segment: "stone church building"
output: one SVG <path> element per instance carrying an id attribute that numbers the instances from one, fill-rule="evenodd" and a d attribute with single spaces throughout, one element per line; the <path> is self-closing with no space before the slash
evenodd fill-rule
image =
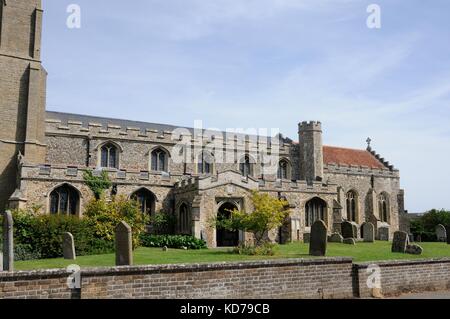
<path id="1" fill-rule="evenodd" d="M 0 210 L 39 205 L 46 214 L 72 214 L 82 217 L 84 205 L 94 196 L 83 180 L 84 170 L 92 170 L 96 175 L 101 170 L 107 170 L 114 185 L 107 195 L 123 195 L 140 201 L 143 213 L 148 214 L 164 211 L 176 215 L 176 232 L 205 239 L 210 247 L 235 245 L 249 234 L 217 230 L 210 226 L 209 220 L 218 214 L 227 215 L 229 209 L 251 210 L 250 191 L 255 190 L 288 200 L 289 217 L 272 239 L 281 242 L 302 240 L 316 219 L 324 219 L 330 233 L 339 232 L 341 223 L 347 219 L 359 227 L 365 222 L 373 222 L 377 231 L 382 227 L 388 228 L 390 235 L 401 227 L 401 216 L 404 211 L 404 192 L 400 188 L 399 171 L 369 147 L 361 150 L 322 145 L 322 128 L 321 122 L 301 122 L 298 126 L 298 142 L 278 135 L 275 140 L 258 136 L 253 144 L 248 141 L 253 137 L 240 134 L 212 137 L 201 131 L 186 128 L 184 135 L 175 134 L 177 127 L 165 125 L 46 111 L 46 71 L 42 66 L 40 54 L 43 11 L 40 0 L 0 0 Z M 265 149 L 271 154 L 274 142 L 277 148 L 276 169 L 266 174 L 260 150 Z M 190 149 L 183 161 L 173 160 L 181 153 L 177 146 L 185 136 L 199 147 Z M 217 161 L 217 154 L 200 146 L 215 140 L 216 152 L 224 151 L 235 155 L 232 161 Z"/>

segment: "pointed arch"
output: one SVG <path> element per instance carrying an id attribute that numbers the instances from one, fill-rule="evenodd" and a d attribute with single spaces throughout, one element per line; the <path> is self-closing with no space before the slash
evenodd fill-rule
<path id="1" fill-rule="evenodd" d="M 346 216 L 348 221 L 358 222 L 359 202 L 359 196 L 357 191 L 353 189 L 350 189 L 346 194 Z"/>
<path id="2" fill-rule="evenodd" d="M 156 146 L 149 152 L 150 162 L 150 170 L 154 172 L 169 172 L 169 166 L 170 152 L 165 148 L 161 146 Z"/>
<path id="3" fill-rule="evenodd" d="M 186 202 L 181 202 L 181 203 L 178 207 L 177 211 L 178 219 L 178 232 L 181 234 L 187 235 L 191 235 L 192 232 L 191 227 L 191 209 L 190 205 Z"/>
<path id="4" fill-rule="evenodd" d="M 50 214 L 75 215 L 80 215 L 80 208 L 81 194 L 79 190 L 75 187 L 67 183 L 63 183 L 56 186 L 49 192 L 48 197 L 48 211 Z"/>
<path id="5" fill-rule="evenodd" d="M 242 175 L 246 177 L 249 176 L 254 176 L 255 165 L 256 161 L 254 159 L 250 154 L 246 153 L 240 158 L 239 163 L 239 170 L 241 174 Z"/>
<path id="6" fill-rule="evenodd" d="M 122 146 L 118 143 L 111 140 L 108 140 L 101 143 L 97 146 L 98 158 L 97 165 L 98 167 L 119 169 L 119 165 L 120 155 L 123 151 Z"/>
<path id="7" fill-rule="evenodd" d="M 137 201 L 139 204 L 142 213 L 151 216 L 155 215 L 155 211 L 157 199 L 156 195 L 148 189 L 144 187 L 138 189 L 131 194 L 130 198 Z"/>
<path id="8" fill-rule="evenodd" d="M 323 220 L 326 224 L 327 216 L 327 208 L 328 206 L 325 200 L 324 200 L 319 197 L 314 197 L 305 203 L 305 226 L 307 227 L 311 227 L 314 222 L 318 220 Z"/>
<path id="9" fill-rule="evenodd" d="M 214 174 L 215 170 L 215 159 L 214 154 L 211 153 L 207 151 L 203 150 L 197 156 L 197 173 L 200 174 L 210 175 Z"/>
<path id="10" fill-rule="evenodd" d="M 291 164 L 288 158 L 281 158 L 278 164 L 277 178 L 281 180 L 290 180 L 292 177 L 291 170 Z"/>
<path id="11" fill-rule="evenodd" d="M 390 223 L 390 197 L 388 193 L 386 192 L 381 192 L 378 196 L 378 204 L 379 218 L 381 222 Z"/>

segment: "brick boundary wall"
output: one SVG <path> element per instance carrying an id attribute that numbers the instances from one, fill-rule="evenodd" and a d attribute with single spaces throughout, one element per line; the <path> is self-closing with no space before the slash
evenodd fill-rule
<path id="1" fill-rule="evenodd" d="M 382 293 L 386 296 L 392 296 L 399 295 L 403 293 L 432 291 L 446 290 L 450 290 L 450 258 L 441 258 L 437 259 L 431 259 L 413 260 L 358 263 L 354 264 L 354 271 L 355 289 L 356 287 L 355 295 L 366 298 L 371 296 L 371 292 L 367 285 L 367 281 L 369 274 L 367 271 L 369 265 L 373 264 L 379 266 L 381 271 L 381 281 Z"/>
<path id="2" fill-rule="evenodd" d="M 201 299 L 216 298 L 220 299 L 265 298 L 337 298 L 370 297 L 370 289 L 365 285 L 368 277 L 367 268 L 371 263 L 352 263 L 352 258 L 337 258 L 299 259 L 180 265 L 161 265 L 81 269 L 81 291 L 68 289 L 67 282 L 70 273 L 65 270 L 50 270 L 24 271 L 9 273 L 0 271 L 0 299 L 7 298 L 53 298 L 60 299 L 81 298 L 85 299 L 126 298 L 146 298 L 163 299 L 174 298 Z M 450 258 L 435 259 L 378 262 L 381 272 L 382 291 L 387 296 L 414 291 L 450 290 Z"/>

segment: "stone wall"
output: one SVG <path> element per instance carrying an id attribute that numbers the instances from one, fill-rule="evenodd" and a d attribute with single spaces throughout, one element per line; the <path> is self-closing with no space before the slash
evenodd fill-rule
<path id="1" fill-rule="evenodd" d="M 385 296 L 396 295 L 403 293 L 414 292 L 419 292 L 441 290 L 450 290 L 450 258 L 444 258 L 442 259 L 414 260 L 381 262 L 377 263 L 362 263 L 354 265 L 355 273 L 355 278 L 358 289 L 357 294 L 362 297 L 370 297 L 370 290 L 367 286 L 367 280 L 369 275 L 367 271 L 369 264 L 375 264 L 380 267 L 381 273 L 381 280 L 382 292 Z"/>
<path id="2" fill-rule="evenodd" d="M 298 259 L 225 263 L 178 265 L 163 265 L 124 267 L 81 269 L 81 299 L 106 298 L 144 298 L 161 299 L 176 298 L 199 299 L 217 298 L 225 299 L 264 298 L 337 298 L 370 297 L 370 290 L 367 286 L 367 268 L 371 263 L 353 264 L 351 258 L 323 258 L 319 259 Z M 436 259 L 412 260 L 380 262 L 382 291 L 385 297 L 410 292 L 419 292 L 450 289 L 450 258 Z M 69 289 L 66 283 L 69 273 L 64 270 L 19 271 L 12 273 L 0 272 L 0 299 L 13 298 L 55 298 L 66 299 L 80 297 L 80 291 Z"/>

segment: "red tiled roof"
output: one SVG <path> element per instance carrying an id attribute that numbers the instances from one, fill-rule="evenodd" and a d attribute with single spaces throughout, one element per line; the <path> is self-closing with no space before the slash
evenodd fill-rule
<path id="1" fill-rule="evenodd" d="M 364 150 L 350 149 L 346 148 L 327 146 L 323 146 L 323 151 L 324 163 L 327 164 L 333 163 L 337 164 L 341 164 L 361 166 L 366 166 L 370 168 L 382 168 L 386 167 L 369 152 L 370 151 Z"/>

